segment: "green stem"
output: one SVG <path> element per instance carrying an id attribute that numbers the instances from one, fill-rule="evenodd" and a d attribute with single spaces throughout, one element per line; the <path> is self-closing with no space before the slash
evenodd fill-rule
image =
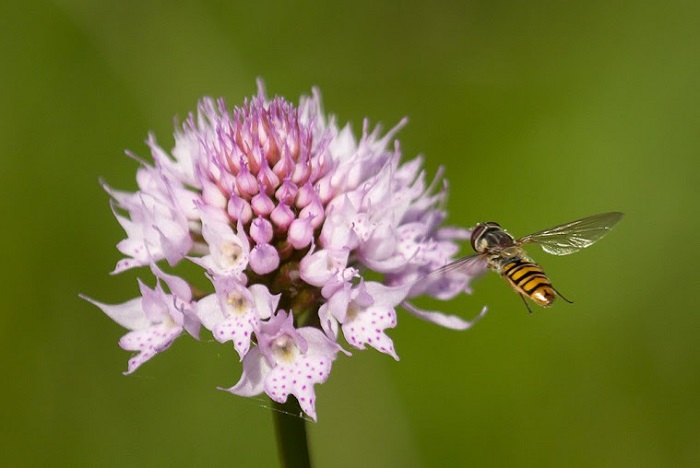
<path id="1" fill-rule="evenodd" d="M 311 468 L 306 429 L 306 420 L 296 399 L 290 395 L 286 403 L 272 402 L 273 416 L 278 447 L 278 453 L 280 461 L 281 468 Z"/>

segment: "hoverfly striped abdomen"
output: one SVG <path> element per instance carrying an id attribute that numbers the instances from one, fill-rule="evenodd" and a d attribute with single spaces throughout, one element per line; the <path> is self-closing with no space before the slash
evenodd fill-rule
<path id="1" fill-rule="evenodd" d="M 544 270 L 537 264 L 525 258 L 517 258 L 503 264 L 500 268 L 500 273 L 510 284 L 516 291 L 527 296 L 537 304 L 544 307 L 551 305 L 555 298 L 556 293 Z"/>

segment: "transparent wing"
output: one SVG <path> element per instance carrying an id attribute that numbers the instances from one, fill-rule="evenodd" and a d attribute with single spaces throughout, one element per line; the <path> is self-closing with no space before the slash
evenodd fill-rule
<path id="1" fill-rule="evenodd" d="M 524 237 L 516 242 L 520 245 L 530 243 L 539 244 L 545 252 L 555 255 L 568 255 L 590 246 L 606 235 L 623 217 L 623 213 L 617 212 L 610 212 L 591 216 L 543 230 Z"/>
<path id="2" fill-rule="evenodd" d="M 446 274 L 450 272 L 458 272 L 470 276 L 476 276 L 482 273 L 486 270 L 486 257 L 480 254 L 475 254 L 473 255 L 461 258 L 442 267 L 429 273 L 426 277 L 444 276 Z"/>

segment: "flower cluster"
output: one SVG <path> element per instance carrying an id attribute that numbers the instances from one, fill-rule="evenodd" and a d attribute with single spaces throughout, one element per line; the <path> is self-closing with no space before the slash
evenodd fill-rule
<path id="1" fill-rule="evenodd" d="M 259 84 L 259 93 L 230 112 L 222 100 L 203 99 L 194 113 L 175 131 L 175 146 L 168 155 L 151 135 L 147 142 L 154 163 L 141 162 L 137 174 L 138 191 L 130 194 L 104 186 L 113 199 L 113 212 L 128 236 L 116 246 L 125 257 L 117 263 L 114 274 L 136 267 L 148 267 L 156 278 L 154 289 L 139 281 L 141 296 L 119 305 L 108 305 L 86 298 L 129 331 L 120 341 L 121 348 L 137 352 L 129 361 L 127 375 L 169 345 L 185 331 L 196 339 L 203 325 L 219 343 L 231 342 L 243 363 L 242 377 L 229 391 L 246 397 L 263 393 L 281 403 L 292 393 L 309 416 L 316 419 L 314 385 L 325 381 L 339 352 L 350 353 L 339 344 L 341 334 L 349 348 L 364 349 L 369 346 L 398 359 L 394 345 L 385 330 L 396 326 L 398 305 L 424 319 L 455 329 L 467 329 L 472 323 L 456 317 L 418 309 L 407 301 L 422 294 L 446 300 L 468 289 L 469 274 L 425 275 L 447 263 L 459 249 L 454 241 L 468 239 L 468 231 L 441 226 L 447 214 L 441 207 L 447 190 L 439 175 L 428 185 L 420 157 L 402 164 L 398 142 L 392 140 L 404 121 L 384 135 L 365 124 L 358 142 L 348 126 L 339 129 L 333 118 L 324 116 L 318 91 L 295 106 L 280 97 L 268 99 Z M 183 260 L 200 266 L 211 284 L 207 291 L 200 290 L 178 275 L 163 271 L 166 262 L 172 271 Z"/>

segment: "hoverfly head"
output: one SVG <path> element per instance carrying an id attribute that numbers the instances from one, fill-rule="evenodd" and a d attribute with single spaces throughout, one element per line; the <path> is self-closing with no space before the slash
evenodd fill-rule
<path id="1" fill-rule="evenodd" d="M 470 240 L 471 245 L 475 252 L 480 253 L 484 253 L 489 248 L 490 244 L 487 238 L 486 233 L 498 230 L 502 230 L 501 226 L 495 222 L 478 223 L 472 232 Z"/>

